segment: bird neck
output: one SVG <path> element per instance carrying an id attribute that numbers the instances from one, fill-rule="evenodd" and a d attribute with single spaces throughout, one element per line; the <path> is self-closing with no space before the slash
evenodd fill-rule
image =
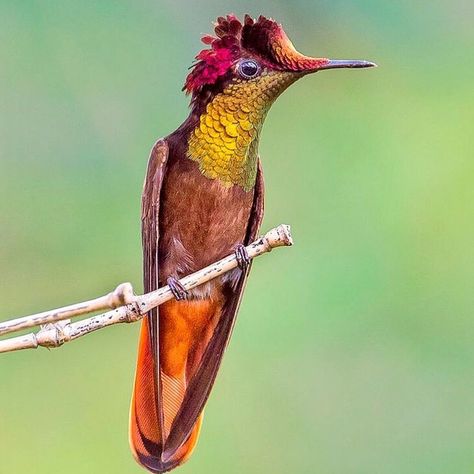
<path id="1" fill-rule="evenodd" d="M 202 95 L 193 97 L 193 110 L 191 114 L 193 126 L 189 130 L 186 157 L 197 162 L 202 174 L 211 179 L 218 179 L 226 187 L 237 185 L 249 192 L 255 184 L 257 171 L 258 149 L 260 134 L 267 113 L 276 98 L 291 84 L 302 75 L 281 71 L 265 71 L 258 78 L 250 80 L 233 79 L 216 91 L 203 90 Z"/>
<path id="2" fill-rule="evenodd" d="M 260 133 L 269 106 L 262 104 L 256 107 L 238 93 L 238 87 L 231 85 L 229 89 L 217 95 L 203 108 L 195 127 L 189 135 L 186 156 L 199 164 L 199 168 L 202 174 L 211 179 L 218 179 L 226 187 L 237 185 L 248 191 L 252 189 L 255 183 L 257 170 L 258 148 Z"/>

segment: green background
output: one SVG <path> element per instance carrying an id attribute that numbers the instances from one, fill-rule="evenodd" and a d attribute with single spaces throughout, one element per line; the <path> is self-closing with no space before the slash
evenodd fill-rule
<path id="1" fill-rule="evenodd" d="M 180 473 L 419 474 L 474 473 L 474 253 L 473 158 L 474 56 L 473 3 L 469 0 L 419 2 L 407 1 L 258 1 L 183 1 L 1 0 L 0 5 L 0 314 L 1 320 L 93 297 L 128 279 L 141 291 L 141 255 L 139 229 L 139 201 L 148 154 L 155 139 L 175 129 L 186 117 L 188 100 L 180 90 L 188 68 L 215 16 L 229 12 L 265 14 L 280 20 L 298 48 L 309 55 L 376 60 L 377 70 L 324 72 L 301 80 L 278 99 L 266 121 L 261 146 L 267 188 L 264 230 L 282 222 L 292 223 L 295 246 L 256 260 L 232 342 L 210 400 L 198 449 Z M 56 350 L 6 354 L 0 358 L 0 473 L 142 473 L 131 457 L 127 439 L 128 411 L 135 362 L 138 327 L 115 327 Z"/>

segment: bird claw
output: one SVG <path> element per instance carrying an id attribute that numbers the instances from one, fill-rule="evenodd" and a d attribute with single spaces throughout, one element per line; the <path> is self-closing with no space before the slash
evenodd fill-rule
<path id="1" fill-rule="evenodd" d="M 235 254 L 238 266 L 242 271 L 242 272 L 246 272 L 250 266 L 251 260 L 249 256 L 246 247 L 241 244 L 236 247 Z"/>
<path id="2" fill-rule="evenodd" d="M 167 280 L 167 283 L 174 297 L 177 301 L 180 301 L 186 299 L 188 292 L 186 289 L 179 280 L 173 277 L 169 277 Z"/>

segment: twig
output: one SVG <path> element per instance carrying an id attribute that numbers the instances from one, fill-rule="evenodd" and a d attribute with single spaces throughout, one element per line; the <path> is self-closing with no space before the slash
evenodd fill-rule
<path id="1" fill-rule="evenodd" d="M 125 283 L 118 286 L 114 292 L 93 300 L 0 323 L 0 335 L 18 331 L 25 328 L 42 325 L 41 330 L 37 333 L 32 333 L 0 341 L 0 353 L 32 348 L 43 347 L 58 347 L 65 343 L 95 331 L 115 324 L 135 322 L 143 318 L 145 314 L 153 308 L 173 298 L 172 293 L 168 285 L 146 294 L 135 297 L 131 283 Z M 246 247 L 249 257 L 253 258 L 270 251 L 276 247 L 293 245 L 289 226 L 281 225 L 266 233 L 265 235 Z M 237 259 L 234 254 L 179 280 L 188 291 L 237 267 Z M 71 324 L 70 317 L 98 311 L 107 308 L 112 308 L 112 310 Z"/>
<path id="2" fill-rule="evenodd" d="M 0 336 L 27 328 L 57 322 L 77 316 L 91 313 L 106 309 L 114 309 L 134 301 L 135 297 L 131 283 L 121 283 L 113 292 L 95 299 L 31 315 L 8 321 L 0 322 Z"/>

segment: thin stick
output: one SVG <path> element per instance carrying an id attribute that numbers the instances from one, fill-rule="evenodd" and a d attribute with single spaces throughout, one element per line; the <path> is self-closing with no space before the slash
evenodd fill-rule
<path id="1" fill-rule="evenodd" d="M 0 335 L 17 331 L 23 328 L 47 324 L 36 334 L 32 333 L 0 341 L 0 353 L 41 346 L 46 347 L 56 347 L 95 331 L 115 324 L 135 322 L 143 318 L 145 314 L 153 308 L 173 298 L 173 295 L 168 285 L 146 294 L 137 296 L 133 296 L 133 290 L 130 283 L 120 285 L 114 292 L 97 299 L 5 322 L 0 325 Z M 293 245 L 289 225 L 280 225 L 246 247 L 248 254 L 251 259 L 270 251 L 276 247 Z M 235 254 L 233 254 L 180 280 L 181 284 L 188 290 L 192 289 L 237 267 L 238 263 Z M 110 311 L 73 323 L 68 318 L 105 308 L 115 308 Z"/>
<path id="2" fill-rule="evenodd" d="M 95 299 L 35 314 L 8 321 L 0 322 L 0 336 L 27 328 L 56 322 L 80 315 L 96 312 L 105 309 L 114 309 L 134 301 L 135 297 L 131 283 L 121 283 L 113 292 Z"/>

